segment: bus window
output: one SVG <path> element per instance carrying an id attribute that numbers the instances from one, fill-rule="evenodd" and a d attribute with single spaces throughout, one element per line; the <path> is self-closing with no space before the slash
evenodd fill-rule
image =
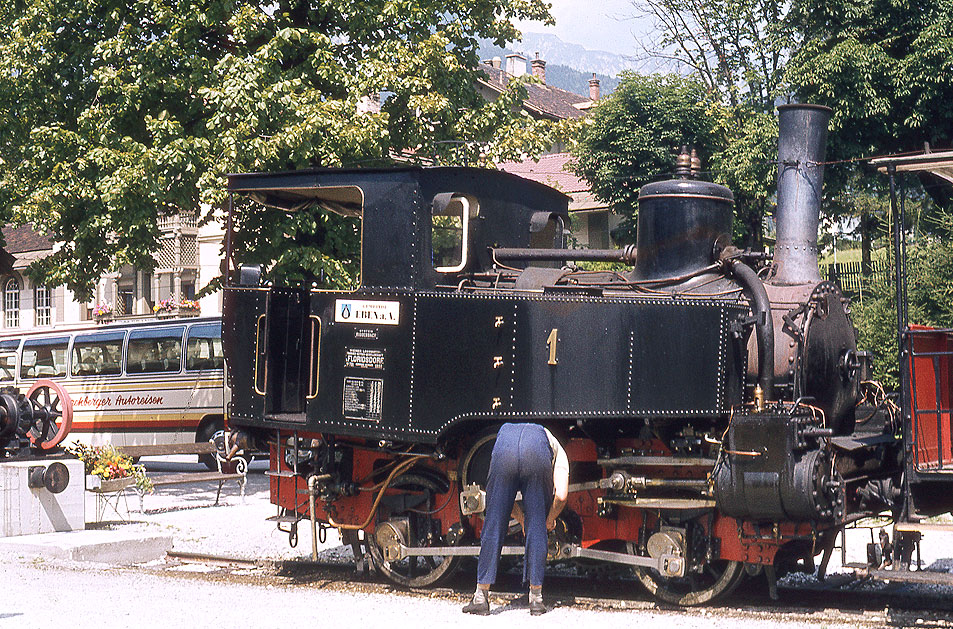
<path id="1" fill-rule="evenodd" d="M 9 351 L 13 352 L 17 351 L 19 347 L 20 339 L 5 339 L 0 341 L 0 351 Z"/>
<path id="2" fill-rule="evenodd" d="M 176 327 L 152 329 L 138 329 L 130 331 L 126 365 L 126 373 L 131 374 L 173 372 L 179 372 L 181 364 L 181 349 L 184 326 Z"/>
<path id="3" fill-rule="evenodd" d="M 71 372 L 72 376 L 117 375 L 121 373 L 121 365 L 122 347 L 125 334 L 121 332 L 104 332 L 81 335 L 77 335 L 74 340 L 72 353 Z"/>
<path id="4" fill-rule="evenodd" d="M 23 346 L 20 373 L 21 378 L 38 378 L 61 377 L 66 375 L 68 337 L 53 337 L 40 339 L 26 340 Z"/>
<path id="5" fill-rule="evenodd" d="M 217 323 L 192 325 L 187 334 L 186 369 L 191 370 L 222 369 L 224 364 L 221 336 L 221 324 Z"/>
<path id="6" fill-rule="evenodd" d="M 15 339 L 6 339 L 0 340 L 0 370 L 0 382 L 8 382 L 15 380 L 16 370 L 16 353 L 19 348 L 20 338 Z"/>
<path id="7" fill-rule="evenodd" d="M 16 354 L 5 354 L 0 356 L 0 382 L 6 382 L 15 380 L 16 364 Z"/>

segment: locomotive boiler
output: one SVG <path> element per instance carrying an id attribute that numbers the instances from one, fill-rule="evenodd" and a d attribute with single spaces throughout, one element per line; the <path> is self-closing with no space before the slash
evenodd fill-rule
<path id="1" fill-rule="evenodd" d="M 870 357 L 858 349 L 847 298 L 817 272 L 817 231 L 829 108 L 809 105 L 780 106 L 777 240 L 773 257 L 731 246 L 733 193 L 723 186 L 698 180 L 689 155 L 680 157 L 675 179 L 648 184 L 640 191 L 637 246 L 618 250 L 567 250 L 568 198 L 554 189 L 501 172 L 464 168 L 400 168 L 376 170 L 323 170 L 229 176 L 235 211 L 332 212 L 361 221 L 361 286 L 349 292 L 275 285 L 263 279 L 261 267 L 235 265 L 225 292 L 223 336 L 227 363 L 228 421 L 235 443 L 270 451 L 271 496 L 279 526 L 333 527 L 390 580 L 408 586 L 429 586 L 450 573 L 462 557 L 478 553 L 485 479 L 496 429 L 507 421 L 543 423 L 562 441 L 571 462 L 570 499 L 551 540 L 551 560 L 604 562 L 632 569 L 653 596 L 683 605 L 706 603 L 729 592 L 748 574 L 764 573 L 772 589 L 778 576 L 792 570 L 814 571 L 814 556 L 829 558 L 837 532 L 854 519 L 895 507 L 903 455 L 892 416 L 861 405 Z M 578 265 L 580 261 L 601 261 L 600 271 Z"/>

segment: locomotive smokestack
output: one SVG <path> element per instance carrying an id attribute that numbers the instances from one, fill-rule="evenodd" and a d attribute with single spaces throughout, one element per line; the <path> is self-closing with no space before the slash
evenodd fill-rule
<path id="1" fill-rule="evenodd" d="M 820 281 L 818 266 L 817 245 L 820 204 L 822 191 L 828 122 L 833 112 L 830 108 L 818 105 L 795 104 L 779 106 L 779 166 L 776 221 L 777 235 L 774 258 L 778 271 L 773 283 L 783 285 L 794 285 Z"/>

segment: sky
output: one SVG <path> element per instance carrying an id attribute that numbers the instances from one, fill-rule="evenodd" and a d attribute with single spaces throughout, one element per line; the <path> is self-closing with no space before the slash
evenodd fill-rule
<path id="1" fill-rule="evenodd" d="M 555 26 L 545 26 L 540 22 L 517 21 L 518 28 L 525 32 L 554 34 L 564 41 L 581 45 L 590 50 L 600 50 L 625 54 L 634 48 L 635 33 L 645 32 L 647 26 L 646 22 L 632 17 L 636 12 L 631 0 L 548 0 L 552 6 L 550 11 L 556 22 Z"/>

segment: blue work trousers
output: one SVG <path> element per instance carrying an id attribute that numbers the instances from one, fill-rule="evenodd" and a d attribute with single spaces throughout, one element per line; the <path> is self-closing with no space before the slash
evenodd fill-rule
<path id="1" fill-rule="evenodd" d="M 509 522 L 517 491 L 522 492 L 522 506 L 525 519 L 525 533 L 524 582 L 528 580 L 531 586 L 542 586 L 547 553 L 547 534 L 546 519 L 553 500 L 553 479 L 552 452 L 544 428 L 535 424 L 504 424 L 500 429 L 492 453 L 486 492 L 486 508 L 478 566 L 477 582 L 481 584 L 493 584 L 496 578 L 501 549 L 508 530 Z"/>

